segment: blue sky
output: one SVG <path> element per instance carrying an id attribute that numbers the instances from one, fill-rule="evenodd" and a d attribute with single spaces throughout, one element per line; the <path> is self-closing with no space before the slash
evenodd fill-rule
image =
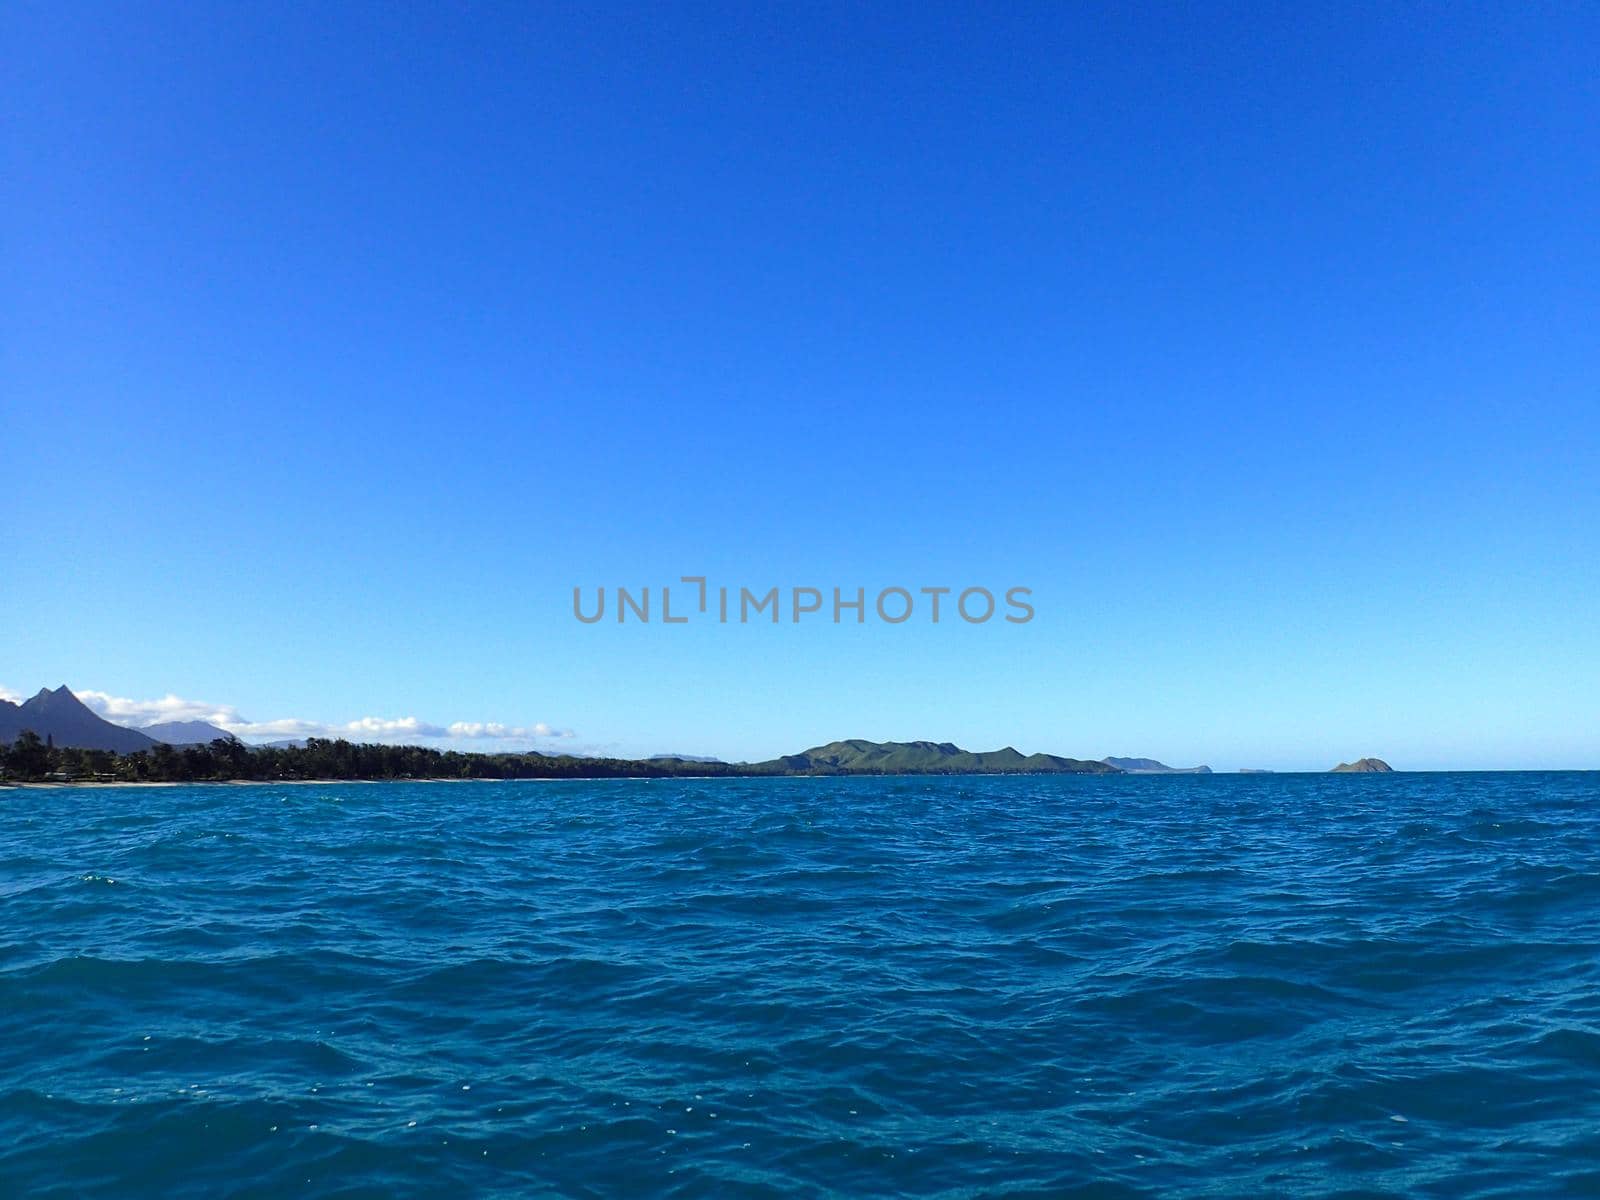
<path id="1" fill-rule="evenodd" d="M 238 6 L 17 4 L 0 11 L 0 207 L 7 267 L 0 285 L 0 440 L 9 505 L 0 540 L 0 685 L 21 694 L 64 681 L 129 719 L 208 712 L 267 730 L 367 724 L 367 736 L 760 758 L 849 735 L 1287 769 L 1376 753 L 1400 767 L 1600 767 L 1600 470 L 1599 11 L 1586 6 L 1032 6 Z M 1028 624 L 579 625 L 571 588 L 658 587 L 688 573 L 739 586 L 1030 586 L 1038 616 Z"/>

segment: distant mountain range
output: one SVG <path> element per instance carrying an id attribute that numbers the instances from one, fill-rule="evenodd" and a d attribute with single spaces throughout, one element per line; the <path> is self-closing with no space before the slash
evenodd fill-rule
<path id="1" fill-rule="evenodd" d="M 1130 758 L 1108 757 L 1102 761 L 1127 773 L 1140 774 L 1212 774 L 1211 767 L 1204 765 L 1187 768 L 1172 767 L 1151 758 Z"/>
<path id="2" fill-rule="evenodd" d="M 110 751 L 123 754 L 152 750 L 159 743 L 177 747 L 208 744 L 215 739 L 239 740 L 226 731 L 203 721 L 165 722 L 138 729 L 121 726 L 106 720 L 91 710 L 63 684 L 55 690 L 44 689 L 20 704 L 0 700 L 0 744 L 10 744 L 23 730 L 31 730 L 43 740 L 61 747 Z"/>
<path id="3" fill-rule="evenodd" d="M 122 754 L 151 750 L 158 743 L 145 733 L 107 722 L 85 705 L 63 684 L 55 690 L 43 689 L 20 705 L 9 701 L 0 701 L 0 742 L 11 743 L 23 730 L 31 730 L 43 740 L 62 746 L 113 751 Z"/>
<path id="4" fill-rule="evenodd" d="M 146 726 L 138 731 L 159 742 L 175 746 L 205 745 L 216 739 L 239 741 L 234 735 L 212 724 L 201 721 L 173 721 Z"/>

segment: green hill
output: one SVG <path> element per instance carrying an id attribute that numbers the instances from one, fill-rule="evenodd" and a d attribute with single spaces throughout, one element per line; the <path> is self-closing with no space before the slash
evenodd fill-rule
<path id="1" fill-rule="evenodd" d="M 923 741 L 879 743 L 855 739 L 828 744 L 750 766 L 757 770 L 777 774 L 978 774 L 982 773 L 1037 774 L 1058 773 L 1111 774 L 1119 771 L 1106 763 L 1036 753 L 1025 756 L 1011 747 L 989 752 L 969 752 L 952 744 Z"/>

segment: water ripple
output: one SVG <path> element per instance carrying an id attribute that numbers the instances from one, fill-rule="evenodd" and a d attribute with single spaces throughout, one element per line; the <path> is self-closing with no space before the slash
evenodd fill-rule
<path id="1" fill-rule="evenodd" d="M 593 782 L 11 790 L 0 805 L 0 1194 L 40 1197 L 662 1196 L 1518 1196 L 1600 1191 L 1600 776 L 1550 774 Z"/>

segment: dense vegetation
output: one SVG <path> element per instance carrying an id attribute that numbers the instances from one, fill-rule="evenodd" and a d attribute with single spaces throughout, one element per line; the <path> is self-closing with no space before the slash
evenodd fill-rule
<path id="1" fill-rule="evenodd" d="M 753 769 L 674 760 L 646 761 L 508 753 L 488 754 L 441 751 L 424 747 L 353 743 L 343 740 L 311 739 L 302 747 L 250 747 L 234 740 L 218 739 L 207 745 L 180 747 L 158 744 L 153 750 L 127 754 L 49 745 L 27 730 L 10 745 L 0 748 L 0 765 L 10 781 L 42 781 L 61 776 L 107 782 L 196 782 L 213 781 L 576 778 L 641 777 L 754 773 Z"/>
<path id="2" fill-rule="evenodd" d="M 924 741 L 879 743 L 856 739 L 834 742 L 761 765 L 782 773 L 817 774 L 1116 774 L 1120 769 L 1105 763 L 1038 753 L 1026 756 L 1010 747 L 988 752 L 970 752 L 953 744 Z"/>
<path id="3" fill-rule="evenodd" d="M 592 778 L 849 774 L 1117 773 L 1102 763 L 1044 755 L 1023 756 L 1013 749 L 975 754 L 947 744 L 839 742 L 768 762 L 733 764 L 672 759 L 631 760 L 518 753 L 466 753 L 406 745 L 359 744 L 341 740 L 311 739 L 302 747 L 251 747 L 231 739 L 218 739 L 206 745 L 176 747 L 158 743 L 152 750 L 129 753 L 55 746 L 25 730 L 8 746 L 0 746 L 0 770 L 9 781 L 200 782 L 213 781 Z"/>

